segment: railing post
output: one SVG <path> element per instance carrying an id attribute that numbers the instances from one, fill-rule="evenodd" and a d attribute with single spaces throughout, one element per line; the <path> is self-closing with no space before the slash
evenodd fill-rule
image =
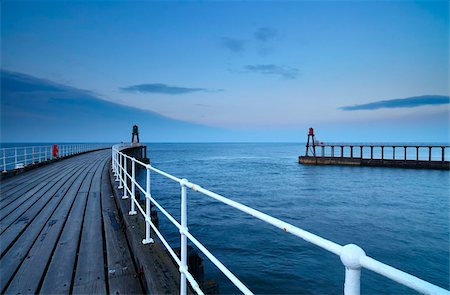
<path id="1" fill-rule="evenodd" d="M 7 171 L 6 166 L 6 156 L 5 149 L 3 149 L 3 172 L 6 172 Z"/>
<path id="2" fill-rule="evenodd" d="M 433 147 L 429 146 L 429 161 L 431 161 L 432 155 L 431 157 L 432 153 L 432 148 Z"/>
<path id="3" fill-rule="evenodd" d="M 331 146 L 331 157 L 334 158 L 334 146 Z"/>
<path id="4" fill-rule="evenodd" d="M 135 183 L 134 181 L 136 180 L 135 175 L 135 162 L 133 157 L 131 160 L 132 165 L 131 178 L 131 210 L 129 211 L 129 215 L 133 215 L 137 214 L 136 210 L 135 209 Z"/>
<path id="5" fill-rule="evenodd" d="M 151 228 L 150 224 L 151 220 L 151 213 L 150 192 L 150 169 L 148 166 L 146 169 L 146 195 L 145 193 L 146 201 L 146 227 L 145 238 L 142 242 L 143 244 L 147 244 L 152 243 L 154 242 L 152 238 L 151 237 Z"/>
<path id="6" fill-rule="evenodd" d="M 442 162 L 446 161 L 445 160 L 445 147 L 443 146 L 441 147 L 442 151 Z"/>
<path id="7" fill-rule="evenodd" d="M 360 158 L 363 159 L 363 146 L 360 146 Z"/>
<path id="8" fill-rule="evenodd" d="M 118 166 L 118 170 L 117 172 L 115 181 L 118 182 L 119 182 L 119 176 L 120 172 L 121 174 L 122 164 L 122 159 L 119 153 L 118 162 L 119 160 Z M 119 183 L 119 187 L 120 187 L 120 183 Z"/>
<path id="9" fill-rule="evenodd" d="M 15 164 L 14 169 L 17 168 L 17 147 L 15 147 Z"/>
<path id="10" fill-rule="evenodd" d="M 350 158 L 353 158 L 353 146 L 350 146 Z"/>
<path id="11" fill-rule="evenodd" d="M 115 150 L 113 150 L 114 156 L 114 164 L 112 168 L 114 173 L 114 177 L 117 173 L 117 156 L 118 152 Z"/>
<path id="12" fill-rule="evenodd" d="M 127 173 L 127 160 L 124 156 L 124 160 L 123 171 L 124 179 L 123 183 L 124 193 L 122 197 L 122 199 L 127 199 L 128 197 L 128 190 Z"/>
<path id="13" fill-rule="evenodd" d="M 123 161 L 126 161 L 125 157 L 123 158 L 119 156 L 120 162 L 119 166 L 120 166 L 119 172 L 118 170 L 116 176 L 119 182 L 119 184 L 118 188 L 121 189 L 123 188 L 123 183 L 125 179 L 125 173 L 122 171 L 123 167 Z"/>
<path id="14" fill-rule="evenodd" d="M 360 259 L 366 255 L 364 251 L 359 247 L 353 244 L 348 244 L 343 247 L 340 256 L 340 258 L 345 267 L 345 272 L 344 295 L 360 295 L 360 282 L 361 268 Z"/>
<path id="15" fill-rule="evenodd" d="M 113 153 L 112 159 L 113 157 L 112 167 L 111 167 L 114 174 L 114 177 L 117 173 L 117 151 L 113 149 L 112 150 L 112 155 Z"/>
<path id="16" fill-rule="evenodd" d="M 381 146 L 381 160 L 384 160 L 384 146 Z"/>
<path id="17" fill-rule="evenodd" d="M 407 146 L 404 146 L 404 159 L 406 162 L 407 158 Z"/>
<path id="18" fill-rule="evenodd" d="M 24 166 L 26 166 L 27 160 L 26 147 L 24 147 Z"/>
<path id="19" fill-rule="evenodd" d="M 341 150 L 341 158 L 343 158 L 344 154 L 344 146 L 340 146 Z"/>
<path id="20" fill-rule="evenodd" d="M 187 290 L 187 285 L 185 272 L 189 271 L 188 270 L 187 259 L 187 238 L 185 234 L 188 230 L 187 225 L 187 188 L 186 186 L 187 180 L 183 178 L 180 184 L 181 186 L 181 228 L 180 232 L 181 238 L 181 260 L 180 271 L 181 275 L 180 282 L 180 295 L 185 295 Z"/>
<path id="21" fill-rule="evenodd" d="M 31 154 L 32 158 L 32 164 L 36 163 L 34 161 L 34 146 L 32 146 L 32 150 Z"/>
<path id="22" fill-rule="evenodd" d="M 370 146 L 370 159 L 373 159 L 373 146 Z"/>
<path id="23" fill-rule="evenodd" d="M 322 146 L 322 159 L 325 155 L 325 146 Z"/>
<path id="24" fill-rule="evenodd" d="M 396 146 L 393 146 L 393 160 L 395 160 L 395 150 Z"/>
<path id="25" fill-rule="evenodd" d="M 418 162 L 419 158 L 419 148 L 420 147 L 416 146 L 416 159 Z"/>

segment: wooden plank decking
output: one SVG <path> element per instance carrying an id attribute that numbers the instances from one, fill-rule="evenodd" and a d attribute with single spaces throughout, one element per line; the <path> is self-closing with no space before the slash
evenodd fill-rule
<path id="1" fill-rule="evenodd" d="M 80 155 L 41 167 L 2 181 L 0 187 L 0 290 L 1 294 L 107 294 L 133 294 L 144 293 L 124 234 L 119 224 L 116 205 L 112 197 L 108 171 L 111 150 L 103 150 Z"/>

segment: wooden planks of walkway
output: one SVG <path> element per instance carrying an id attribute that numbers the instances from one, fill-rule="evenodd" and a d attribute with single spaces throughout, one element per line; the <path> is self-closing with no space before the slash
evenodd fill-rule
<path id="1" fill-rule="evenodd" d="M 142 285 L 137 275 L 136 268 L 129 250 L 128 243 L 120 225 L 116 205 L 111 192 L 109 173 L 110 150 L 103 150 L 80 155 L 41 167 L 2 181 L 0 187 L 0 293 L 5 294 L 112 294 L 138 294 L 143 293 Z"/>

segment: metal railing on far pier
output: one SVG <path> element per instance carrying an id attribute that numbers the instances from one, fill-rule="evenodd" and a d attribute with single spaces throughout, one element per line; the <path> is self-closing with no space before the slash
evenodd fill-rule
<path id="1" fill-rule="evenodd" d="M 103 144 L 67 144 L 63 145 L 56 145 L 56 150 L 54 145 L 19 146 L 0 148 L 0 164 L 2 168 L 2 172 L 5 173 L 12 170 L 24 168 L 27 166 L 49 161 L 56 159 L 94 150 L 111 147 L 111 145 Z"/>
<path id="2" fill-rule="evenodd" d="M 446 145 L 432 145 L 396 144 L 357 144 L 319 143 L 309 147 L 314 147 L 315 155 L 311 151 L 309 156 L 323 157 L 340 158 L 380 160 L 390 160 L 442 162 L 448 161 L 448 153 L 450 146 Z M 309 150 L 307 146 L 307 157 Z"/>
<path id="3" fill-rule="evenodd" d="M 185 179 L 181 179 L 158 169 L 149 164 L 144 163 L 122 152 L 131 145 L 113 145 L 112 152 L 112 169 L 116 180 L 119 184 L 118 188 L 123 190 L 122 199 L 130 199 L 130 215 L 141 214 L 145 221 L 145 238 L 141 241 L 145 244 L 152 243 L 151 228 L 157 235 L 179 267 L 180 275 L 180 295 L 186 295 L 188 281 L 197 294 L 204 294 L 188 269 L 187 258 L 187 240 L 191 241 L 243 294 L 253 294 L 251 290 L 240 280 L 223 264 L 198 240 L 188 231 L 187 201 L 188 189 L 193 190 L 252 216 L 282 230 L 282 232 L 291 234 L 332 253 L 339 256 L 345 270 L 344 294 L 349 295 L 360 294 L 360 275 L 363 268 L 370 270 L 423 294 L 450 294 L 449 291 L 374 259 L 367 255 L 364 250 L 354 244 L 348 244 L 343 246 L 264 213 L 232 200 L 204 188 Z M 180 184 L 181 212 L 181 220 L 177 221 L 166 209 L 162 207 L 151 193 L 151 172 L 156 173 Z M 151 219 L 151 203 L 158 208 L 180 232 L 181 244 L 181 256 L 180 259 Z M 136 179 L 137 166 L 146 170 L 146 180 L 143 188 Z M 145 197 L 145 208 L 142 207 L 136 198 L 138 189 Z"/>

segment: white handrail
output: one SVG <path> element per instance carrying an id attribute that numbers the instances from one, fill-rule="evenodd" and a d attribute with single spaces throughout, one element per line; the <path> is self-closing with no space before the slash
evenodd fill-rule
<path id="1" fill-rule="evenodd" d="M 191 189 L 250 215 L 305 240 L 340 257 L 341 261 L 345 267 L 344 295 L 360 294 L 360 280 L 361 268 L 366 268 L 423 294 L 450 294 L 449 291 L 367 256 L 363 249 L 356 245 L 350 244 L 343 246 L 264 213 L 203 188 L 185 179 L 181 179 L 125 154 L 121 151 L 133 146 L 122 144 L 112 146 L 112 170 L 115 176 L 115 180 L 119 182 L 119 188 L 123 188 L 124 192 L 123 198 L 128 198 L 127 194 L 130 194 L 131 202 L 131 215 L 137 214 L 135 206 L 144 218 L 146 225 L 144 244 L 153 243 L 150 230 L 153 229 L 179 267 L 180 275 L 180 295 L 186 295 L 186 280 L 190 283 L 193 289 L 199 294 L 203 294 L 197 283 L 188 270 L 187 261 L 187 238 L 213 263 L 217 266 L 228 279 L 244 294 L 254 294 L 199 241 L 189 233 L 187 219 L 187 188 Z M 181 222 L 179 222 L 164 209 L 152 196 L 150 190 L 150 171 L 157 173 L 180 184 L 181 190 Z M 150 207 L 151 202 L 179 229 L 181 240 L 181 259 L 177 257 L 173 250 L 151 220 Z M 139 185 L 136 179 L 136 164 L 145 168 L 147 173 L 145 189 Z M 145 211 L 136 199 L 135 187 L 145 195 L 146 205 Z M 127 162 L 131 162 L 131 176 L 127 170 Z M 130 191 L 128 187 L 128 179 L 132 187 Z"/>
<path id="2" fill-rule="evenodd" d="M 102 144 L 65 144 L 63 145 L 56 145 L 58 150 L 54 150 L 54 145 L 23 146 L 0 148 L 0 160 L 1 170 L 4 174 L 9 171 L 24 168 L 25 166 L 32 165 L 43 162 L 55 160 L 57 158 L 62 158 L 98 149 L 108 148 L 112 145 Z"/>

